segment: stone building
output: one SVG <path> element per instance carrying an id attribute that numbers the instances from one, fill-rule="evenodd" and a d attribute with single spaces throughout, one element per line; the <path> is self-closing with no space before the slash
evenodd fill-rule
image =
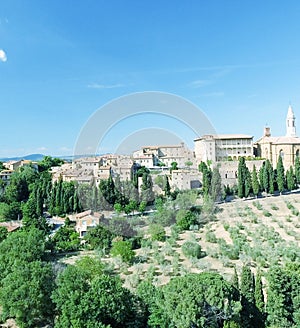
<path id="1" fill-rule="evenodd" d="M 293 110 L 289 105 L 286 120 L 286 135 L 277 137 L 271 135 L 270 127 L 264 127 L 264 135 L 260 139 L 255 142 L 255 146 L 256 156 L 267 159 L 269 159 L 273 166 L 276 167 L 279 156 L 283 157 L 282 158 L 285 169 L 289 169 L 290 166 L 295 164 L 295 160 L 300 154 L 300 138 L 296 136 L 296 131 L 295 116 Z"/>
<path id="2" fill-rule="evenodd" d="M 242 134 L 221 134 L 219 135 L 203 135 L 202 137 L 194 139 L 195 151 L 195 156 L 198 163 L 210 161 L 215 162 L 233 160 L 233 161 L 237 160 L 241 156 L 249 158 L 253 158 L 253 136 Z"/>

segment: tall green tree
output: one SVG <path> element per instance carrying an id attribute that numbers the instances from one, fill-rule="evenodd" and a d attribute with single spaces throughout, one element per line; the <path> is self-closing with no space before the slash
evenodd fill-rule
<path id="1" fill-rule="evenodd" d="M 210 168 L 205 162 L 201 162 L 199 165 L 199 170 L 202 174 L 202 189 L 204 197 L 209 195 L 210 185 L 211 187 L 212 172 Z"/>
<path id="2" fill-rule="evenodd" d="M 54 288 L 54 277 L 51 265 L 38 261 L 34 261 L 32 262 L 16 262 L 12 271 L 2 279 L 2 287 L 0 290 L 0 301 L 2 308 L 2 316 L 5 318 L 15 318 L 20 327 L 35 327 L 53 322 L 54 307 L 51 299 L 51 295 Z"/>
<path id="3" fill-rule="evenodd" d="M 285 175 L 283 163 L 282 158 L 280 155 L 277 162 L 276 172 L 277 170 L 277 182 L 278 190 L 280 193 L 280 194 L 284 191 L 285 183 Z"/>
<path id="4" fill-rule="evenodd" d="M 252 178 L 252 188 L 253 194 L 257 197 L 259 193 L 260 188 L 259 183 L 258 177 L 257 174 L 256 167 L 257 166 L 253 165 Z"/>
<path id="5" fill-rule="evenodd" d="M 263 291 L 262 280 L 262 275 L 260 270 L 258 270 L 255 280 L 255 289 L 254 293 L 255 299 L 255 303 L 258 310 L 260 311 L 261 315 L 264 315 L 265 311 L 265 304 Z"/>
<path id="6" fill-rule="evenodd" d="M 244 156 L 239 158 L 238 171 L 238 197 L 242 198 L 248 196 L 250 191 L 249 188 L 251 188 L 249 177 L 249 171 L 246 165 Z"/>
<path id="7" fill-rule="evenodd" d="M 299 156 L 296 156 L 295 163 L 295 171 L 296 183 L 299 184 L 300 184 L 300 160 Z"/>
<path id="8" fill-rule="evenodd" d="M 296 187 L 296 179 L 294 173 L 293 167 L 291 165 L 290 168 L 287 172 L 286 174 L 287 188 L 289 191 L 294 190 Z"/>
<path id="9" fill-rule="evenodd" d="M 213 201 L 217 201 L 217 202 L 221 201 L 222 197 L 222 183 L 221 176 L 219 170 L 219 169 L 216 165 L 213 169 L 212 174 L 210 190 L 211 198 L 212 196 Z"/>

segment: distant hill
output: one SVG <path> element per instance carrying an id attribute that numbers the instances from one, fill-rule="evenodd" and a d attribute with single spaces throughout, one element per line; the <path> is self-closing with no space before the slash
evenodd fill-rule
<path id="1" fill-rule="evenodd" d="M 24 160 L 36 161 L 40 161 L 47 155 L 39 154 L 29 154 L 29 155 L 17 157 L 12 157 L 0 158 L 0 161 L 3 162 L 13 161 Z M 79 155 L 53 156 L 50 155 L 51 157 L 58 158 L 62 159 L 66 161 L 71 161 L 76 158 L 86 157 L 93 156 L 101 156 L 98 154 L 85 154 L 83 155 Z"/>
<path id="2" fill-rule="evenodd" d="M 40 161 L 46 156 L 42 154 L 30 154 L 28 155 L 19 157 L 1 158 L 0 157 L 0 161 L 4 162 L 11 161 L 25 160 L 36 161 Z"/>

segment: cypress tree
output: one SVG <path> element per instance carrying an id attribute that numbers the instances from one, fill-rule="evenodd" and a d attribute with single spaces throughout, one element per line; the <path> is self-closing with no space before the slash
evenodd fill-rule
<path id="1" fill-rule="evenodd" d="M 269 163 L 268 166 L 269 183 L 269 192 L 270 194 L 274 194 L 274 171 L 272 166 L 270 162 L 267 163 Z"/>
<path id="2" fill-rule="evenodd" d="M 261 272 L 259 269 L 256 276 L 255 285 L 255 289 L 254 293 L 255 297 L 255 303 L 257 308 L 260 312 L 263 315 L 265 311 L 265 306 L 263 290 L 262 285 L 262 279 Z"/>
<path id="3" fill-rule="evenodd" d="M 252 317 L 253 319 L 253 309 L 255 300 L 254 297 L 254 280 L 253 275 L 249 267 L 249 266 L 244 265 L 242 269 L 241 278 L 241 285 L 240 289 L 241 293 L 241 307 L 242 305 L 241 314 L 242 326 L 246 328 L 254 327 Z"/>
<path id="4" fill-rule="evenodd" d="M 283 192 L 285 183 L 285 177 L 284 168 L 281 155 L 279 157 L 277 163 L 276 172 L 277 170 L 277 182 L 278 190 L 280 193 L 281 194 Z"/>
<path id="5" fill-rule="evenodd" d="M 252 189 L 253 193 L 257 198 L 259 191 L 260 188 L 259 183 L 257 173 L 255 165 L 253 165 L 252 178 Z"/>
<path id="6" fill-rule="evenodd" d="M 263 162 L 263 164 L 260 169 L 259 172 L 258 176 L 259 178 L 260 191 L 264 191 L 264 178 L 263 180 L 264 172 L 265 162 Z"/>
<path id="7" fill-rule="evenodd" d="M 246 168 L 245 159 L 244 157 L 240 157 L 239 159 L 238 170 L 238 197 L 242 198 L 245 197 L 245 188 L 246 174 L 245 176 Z"/>
<path id="8" fill-rule="evenodd" d="M 296 183 L 299 184 L 300 182 L 300 161 L 299 156 L 296 156 L 295 165 L 295 171 Z"/>
<path id="9" fill-rule="evenodd" d="M 288 170 L 286 174 L 287 184 L 287 189 L 290 191 L 295 189 L 295 184 L 296 186 L 294 172 L 292 166 L 291 166 L 289 170 Z"/>
<path id="10" fill-rule="evenodd" d="M 210 193 L 212 197 L 213 201 L 219 201 L 221 200 L 222 192 L 222 185 L 221 176 L 218 167 L 214 167 L 212 172 L 211 185 L 210 189 Z"/>
<path id="11" fill-rule="evenodd" d="M 248 167 L 245 166 L 245 174 L 244 172 L 245 178 L 245 197 L 248 197 L 252 189 L 252 181 L 250 172 L 248 168 Z"/>

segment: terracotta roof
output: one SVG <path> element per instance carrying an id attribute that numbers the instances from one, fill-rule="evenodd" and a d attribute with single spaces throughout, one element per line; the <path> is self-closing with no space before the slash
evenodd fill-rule
<path id="1" fill-rule="evenodd" d="M 252 139 L 253 137 L 254 136 L 243 134 L 216 134 L 214 135 L 204 135 L 198 138 L 197 138 L 193 140 L 195 141 L 211 138 L 216 140 L 227 139 Z"/>
<path id="2" fill-rule="evenodd" d="M 281 136 L 279 137 L 270 137 L 264 136 L 255 142 L 256 144 L 260 142 L 267 143 L 271 143 L 276 145 L 285 144 L 299 144 L 300 146 L 300 138 L 298 137 Z"/>

